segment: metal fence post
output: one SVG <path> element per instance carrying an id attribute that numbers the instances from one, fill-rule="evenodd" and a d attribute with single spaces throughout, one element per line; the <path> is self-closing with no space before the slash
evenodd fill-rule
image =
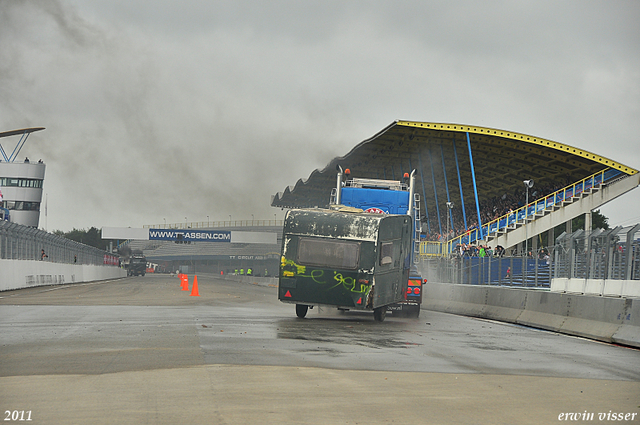
<path id="1" fill-rule="evenodd" d="M 538 273 L 539 255 L 540 257 L 539 250 L 536 254 L 535 258 L 534 273 L 534 286 L 537 287 L 538 287 Z"/>
<path id="2" fill-rule="evenodd" d="M 622 229 L 621 225 L 616 227 L 607 235 L 606 242 L 606 258 L 605 262 L 606 266 L 606 270 L 605 279 L 612 279 L 613 262 L 614 263 L 613 253 L 614 249 L 613 248 L 615 243 L 614 238 Z"/>
<path id="3" fill-rule="evenodd" d="M 623 279 L 625 280 L 629 280 L 633 279 L 632 269 L 634 257 L 634 248 L 633 243 L 635 235 L 640 229 L 640 224 L 636 224 L 634 227 L 627 232 L 625 252 L 625 267 Z"/>

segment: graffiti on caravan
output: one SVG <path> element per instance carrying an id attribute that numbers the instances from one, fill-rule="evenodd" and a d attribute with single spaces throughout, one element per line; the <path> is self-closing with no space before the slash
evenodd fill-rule
<path id="1" fill-rule="evenodd" d="M 149 229 L 149 240 L 159 240 L 174 241 L 178 240 L 189 241 L 225 242 L 231 242 L 231 231 L 214 231 L 200 230 L 196 231 L 184 230 L 156 229 Z"/>

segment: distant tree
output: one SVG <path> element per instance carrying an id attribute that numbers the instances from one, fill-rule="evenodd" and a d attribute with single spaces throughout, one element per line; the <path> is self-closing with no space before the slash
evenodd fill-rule
<path id="1" fill-rule="evenodd" d="M 598 210 L 592 210 L 592 229 L 602 229 L 606 230 L 610 228 L 608 222 L 609 218 L 605 216 Z M 585 221 L 585 216 L 584 214 L 572 220 L 572 233 L 580 229 L 584 229 Z M 555 228 L 555 233 L 556 237 L 566 231 L 565 224 L 561 224 Z"/>
<path id="2" fill-rule="evenodd" d="M 75 228 L 71 231 L 66 233 L 59 230 L 52 232 L 55 234 L 66 238 L 86 245 L 95 247 L 101 249 L 106 249 L 106 242 L 102 240 L 100 230 L 94 227 L 92 227 L 87 230 L 83 229 L 77 229 Z"/>
<path id="3" fill-rule="evenodd" d="M 610 228 L 608 222 L 608 217 L 601 214 L 599 210 L 594 210 L 592 213 L 592 229 L 598 229 L 598 228 L 606 230 Z M 584 229 L 585 220 L 585 216 L 584 214 L 572 220 L 572 233 L 580 229 Z M 556 238 L 567 230 L 564 223 L 554 228 L 554 234 Z M 539 237 L 541 246 L 545 246 L 549 245 L 547 232 L 543 232 Z M 552 240 L 551 245 L 554 243 Z"/>
<path id="4" fill-rule="evenodd" d="M 608 217 L 601 214 L 599 210 L 593 210 L 592 213 L 592 229 L 601 229 L 606 230 L 610 228 L 608 222 Z M 584 229 L 585 221 L 585 216 L 584 214 L 572 220 L 572 231 L 574 232 L 580 229 Z"/>

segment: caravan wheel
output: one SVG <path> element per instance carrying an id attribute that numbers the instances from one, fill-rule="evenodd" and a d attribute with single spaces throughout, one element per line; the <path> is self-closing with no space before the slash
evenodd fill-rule
<path id="1" fill-rule="evenodd" d="M 302 318 L 304 318 L 306 315 L 308 311 L 308 307 L 309 306 L 305 305 L 296 304 L 296 313 L 297 317 Z"/>
<path id="2" fill-rule="evenodd" d="M 384 307 L 379 307 L 374 309 L 374 320 L 378 322 L 383 322 L 386 316 L 387 308 L 387 306 L 382 306 Z"/>

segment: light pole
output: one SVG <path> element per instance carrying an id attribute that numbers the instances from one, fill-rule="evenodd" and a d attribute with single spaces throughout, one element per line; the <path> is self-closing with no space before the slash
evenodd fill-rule
<path id="1" fill-rule="evenodd" d="M 166 218 L 163 218 L 164 222 L 164 228 L 166 228 Z"/>
<path id="2" fill-rule="evenodd" d="M 447 234 L 445 240 L 447 244 L 447 254 L 448 256 L 451 252 L 451 248 L 449 244 L 450 232 L 450 226 L 453 227 L 453 224 L 450 219 L 451 219 L 451 211 L 453 207 L 454 206 L 452 202 L 447 202 L 446 205 L 448 209 L 447 220 Z"/>
<path id="3" fill-rule="evenodd" d="M 528 226 L 527 228 L 528 223 L 527 219 L 528 215 L 528 205 L 529 207 L 528 197 L 529 189 L 533 187 L 535 181 L 531 180 L 524 180 L 523 182 L 525 186 L 526 190 L 525 211 L 525 218 L 524 216 L 525 224 L 525 257 L 528 256 Z"/>
<path id="4" fill-rule="evenodd" d="M 207 227 L 209 227 L 209 222 L 210 220 L 209 215 L 207 215 Z"/>

